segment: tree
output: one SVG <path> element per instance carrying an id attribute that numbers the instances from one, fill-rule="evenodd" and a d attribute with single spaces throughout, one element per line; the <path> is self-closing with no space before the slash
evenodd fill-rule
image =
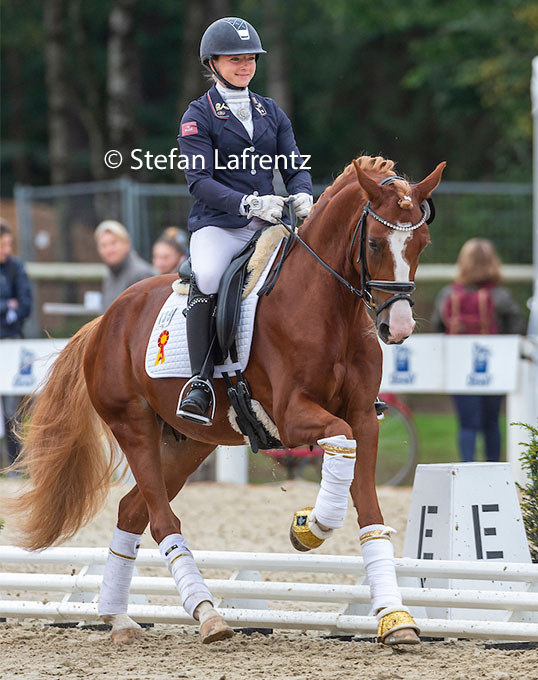
<path id="1" fill-rule="evenodd" d="M 46 0 L 44 7 L 45 50 L 46 78 L 48 97 L 49 141 L 51 182 L 56 183 L 64 183 L 68 181 L 71 161 L 70 156 L 72 149 L 70 142 L 69 90 L 67 70 L 67 41 L 65 24 L 66 8 L 63 0 Z"/>

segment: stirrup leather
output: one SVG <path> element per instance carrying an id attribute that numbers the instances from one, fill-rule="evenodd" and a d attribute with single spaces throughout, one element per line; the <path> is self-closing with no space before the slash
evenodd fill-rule
<path id="1" fill-rule="evenodd" d="M 177 415 L 185 419 L 202 425 L 211 426 L 212 424 L 216 408 L 216 398 L 213 386 L 210 380 L 205 380 L 198 376 L 193 376 L 184 385 L 179 396 L 178 405 L 176 412 Z M 203 383 L 204 387 L 208 388 L 211 394 L 211 412 L 210 416 L 196 414 L 181 408 L 181 405 L 184 398 L 188 393 L 187 390 L 195 386 L 195 383 Z"/>

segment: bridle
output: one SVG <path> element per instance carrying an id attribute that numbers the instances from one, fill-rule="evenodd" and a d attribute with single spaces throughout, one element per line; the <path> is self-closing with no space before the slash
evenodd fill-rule
<path id="1" fill-rule="evenodd" d="M 379 216 L 371 209 L 369 200 L 365 205 L 354 231 L 350 245 L 349 252 L 350 261 L 353 265 L 353 252 L 357 238 L 359 246 L 356 263 L 360 265 L 361 295 L 367 307 L 374 310 L 377 316 L 389 306 L 398 300 L 407 300 L 411 306 L 415 305 L 411 295 L 416 287 L 414 282 L 403 282 L 372 279 L 368 270 L 366 254 L 366 237 L 367 233 L 366 222 L 368 214 L 388 228 L 398 231 L 409 232 L 416 230 L 425 223 L 429 224 L 433 221 L 434 215 L 433 203 L 430 198 L 421 203 L 422 217 L 417 223 L 406 226 L 392 223 Z M 380 305 L 376 305 L 370 290 L 376 290 L 394 294 Z M 379 185 L 389 184 L 396 180 L 406 180 L 398 176 L 391 176 L 382 180 Z"/>
<path id="2" fill-rule="evenodd" d="M 369 200 L 365 205 L 353 233 L 349 249 L 350 260 L 353 266 L 353 252 L 358 238 L 358 251 L 356 263 L 360 265 L 360 289 L 356 288 L 321 259 L 302 239 L 294 229 L 281 220 L 278 221 L 290 234 L 299 243 L 328 271 L 353 293 L 362 299 L 368 309 L 374 310 L 377 316 L 385 309 L 398 300 L 407 300 L 411 306 L 415 305 L 411 295 L 416 287 L 414 282 L 403 282 L 372 279 L 368 270 L 366 254 L 366 240 L 367 230 L 366 223 L 368 214 L 387 227 L 397 231 L 411 232 L 421 227 L 424 223 L 431 224 L 435 216 L 433 201 L 429 198 L 421 202 L 422 217 L 417 223 L 406 226 L 398 225 L 390 222 L 381 217 L 371 209 Z M 373 289 L 394 294 L 380 305 L 376 305 L 371 292 Z M 389 184 L 396 180 L 406 180 L 399 176 L 390 176 L 378 183 L 382 185 Z"/>

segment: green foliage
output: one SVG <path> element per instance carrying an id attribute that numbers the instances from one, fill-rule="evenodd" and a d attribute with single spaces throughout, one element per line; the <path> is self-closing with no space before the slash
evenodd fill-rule
<path id="1" fill-rule="evenodd" d="M 522 468 L 527 471 L 529 480 L 525 486 L 517 485 L 522 495 L 521 503 L 522 513 L 532 561 L 538 563 L 538 428 L 524 423 L 511 423 L 511 425 L 517 425 L 525 428 L 528 432 L 530 436 L 530 442 L 519 442 L 525 449 L 520 457 Z"/>
<path id="2" fill-rule="evenodd" d="M 279 39 L 286 50 L 287 75 L 293 100 L 291 114 L 300 148 L 312 155 L 314 180 L 325 183 L 359 152 L 379 153 L 400 161 L 401 170 L 418 180 L 440 160 L 448 160 L 446 179 L 508 181 L 527 181 L 531 174 L 530 62 L 538 49 L 538 6 L 535 0 L 483 0 L 440 2 L 433 0 L 409 0 L 404 5 L 387 0 L 297 0 L 293 4 L 282 0 L 231 0 L 226 11 L 249 19 L 258 28 L 269 54 L 259 61 L 259 71 L 252 84 L 253 91 L 267 93 L 268 63 Z M 3 0 L 1 30 L 2 158 L 3 194 L 9 194 L 15 181 L 36 184 L 48 183 L 48 101 L 44 54 L 43 2 L 28 0 L 20 12 L 20 2 Z M 199 37 L 189 34 L 187 15 L 192 5 L 182 0 L 135 3 L 134 20 L 138 95 L 134 113 L 141 147 L 154 153 L 165 152 L 175 145 L 181 95 L 187 75 L 183 49 L 188 40 L 196 44 Z M 69 56 L 68 72 L 74 100 L 93 107 L 106 139 L 107 45 L 109 14 L 113 3 L 97 0 L 89 4 L 73 0 L 65 3 Z M 90 140 L 80 120 L 81 111 L 72 115 L 79 164 L 74 164 L 73 180 L 92 180 L 89 159 Z M 264 39 L 264 19 L 269 11 L 281 17 L 282 34 Z M 178 181 L 172 173 L 156 172 L 140 179 L 146 181 Z M 83 28 L 84 44 L 80 44 L 75 16 Z M 199 2 L 204 19 L 210 3 Z"/>

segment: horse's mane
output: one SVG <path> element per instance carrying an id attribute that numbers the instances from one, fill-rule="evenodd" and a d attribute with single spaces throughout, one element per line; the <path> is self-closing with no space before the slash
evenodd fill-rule
<path id="1" fill-rule="evenodd" d="M 373 156 L 360 156 L 355 159 L 361 169 L 371 175 L 392 176 L 397 176 L 394 170 L 395 162 L 391 160 L 378 156 L 374 157 Z M 330 199 L 353 180 L 357 180 L 353 162 L 350 162 L 331 184 L 323 191 L 315 205 L 317 205 L 324 198 Z M 410 190 L 409 183 L 405 180 L 395 180 L 392 184 L 396 189 L 399 196 L 409 194 Z"/>

